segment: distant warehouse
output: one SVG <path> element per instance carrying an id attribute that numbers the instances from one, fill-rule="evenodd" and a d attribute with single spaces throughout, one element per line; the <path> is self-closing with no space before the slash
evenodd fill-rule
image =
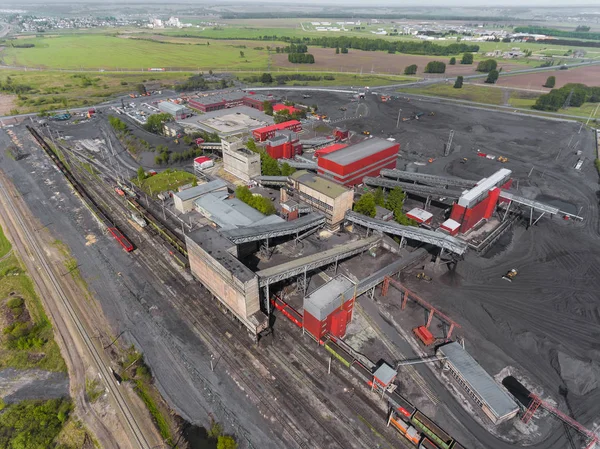
<path id="1" fill-rule="evenodd" d="M 192 114 L 189 109 L 182 105 L 180 105 L 166 101 L 158 103 L 158 108 L 161 112 L 170 114 L 177 120 L 182 120 L 186 118 Z"/>
<path id="2" fill-rule="evenodd" d="M 296 120 L 288 121 L 253 130 L 253 136 L 255 140 L 262 142 L 275 136 L 277 131 L 288 130 L 295 132 L 299 132 L 302 130 L 302 126 L 300 122 Z"/>
<path id="3" fill-rule="evenodd" d="M 499 424 L 510 419 L 516 415 L 519 409 L 512 397 L 496 382 L 459 343 L 453 342 L 439 347 L 436 354 L 441 358 L 446 357 L 442 361 L 444 367 L 448 368 L 449 372 L 462 388 L 467 392 L 469 396 L 483 411 L 494 424 Z"/>
<path id="4" fill-rule="evenodd" d="M 382 168 L 395 168 L 400 146 L 396 143 L 380 138 L 370 138 L 356 144 L 343 147 L 339 144 L 334 144 L 335 150 L 329 152 L 325 149 L 321 150 L 318 159 L 318 173 L 343 185 L 350 186 L 361 183 L 365 176 L 378 176 Z"/>
<path id="5" fill-rule="evenodd" d="M 231 93 L 211 95 L 190 99 L 187 104 L 192 108 L 200 111 L 204 113 L 214 111 L 241 106 L 245 106 L 262 111 L 264 110 L 264 102 L 266 101 L 272 104 L 276 102 L 274 98 L 260 94 L 247 94 L 244 92 L 231 92 Z"/>

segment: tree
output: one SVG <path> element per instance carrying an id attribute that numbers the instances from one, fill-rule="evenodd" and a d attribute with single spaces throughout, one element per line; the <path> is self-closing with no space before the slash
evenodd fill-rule
<path id="1" fill-rule="evenodd" d="M 147 93 L 144 84 L 141 84 L 141 83 L 136 86 L 137 92 L 141 95 L 145 95 Z"/>
<path id="2" fill-rule="evenodd" d="M 286 162 L 282 164 L 280 168 L 282 177 L 283 176 L 288 176 L 294 173 L 296 170 L 295 168 L 290 166 L 287 162 Z"/>
<path id="3" fill-rule="evenodd" d="M 234 438 L 230 436 L 219 436 L 217 442 L 217 449 L 237 449 L 238 445 Z"/>
<path id="4" fill-rule="evenodd" d="M 348 48 L 344 46 L 344 47 L 341 48 L 341 53 L 344 54 L 348 54 Z"/>
<path id="5" fill-rule="evenodd" d="M 413 64 L 408 66 L 404 69 L 404 74 L 407 75 L 413 75 L 417 73 L 417 65 Z"/>
<path id="6" fill-rule="evenodd" d="M 273 82 L 273 79 L 270 73 L 263 73 L 260 79 L 261 83 L 269 84 Z"/>
<path id="7" fill-rule="evenodd" d="M 450 65 L 455 65 L 456 63 L 456 58 L 454 57 L 452 57 L 449 62 Z"/>
<path id="8" fill-rule="evenodd" d="M 238 52 L 240 53 L 240 57 L 243 58 L 245 57 L 245 55 L 243 51 Z"/>
<path id="9" fill-rule="evenodd" d="M 338 54 L 340 53 L 340 48 L 338 47 L 336 47 L 336 49 L 335 53 Z"/>
<path id="10" fill-rule="evenodd" d="M 368 216 L 372 218 L 376 216 L 376 205 L 374 195 L 371 193 L 367 193 L 362 195 L 360 199 L 354 204 L 354 211 L 361 214 Z"/>
<path id="11" fill-rule="evenodd" d="M 143 167 L 139 166 L 137 170 L 137 175 L 138 181 L 141 185 L 142 182 L 146 177 L 145 171 Z"/>
<path id="12" fill-rule="evenodd" d="M 263 105 L 263 112 L 268 115 L 273 116 L 273 106 L 271 102 L 267 100 L 265 100 L 262 105 Z"/>
<path id="13" fill-rule="evenodd" d="M 454 88 L 462 88 L 463 84 L 463 76 L 457 76 L 457 78 L 454 85 Z"/>
<path id="14" fill-rule="evenodd" d="M 158 114 L 154 114 L 149 116 L 144 126 L 147 131 L 152 132 L 156 134 L 161 134 L 163 130 L 163 123 L 170 121 L 173 117 L 167 113 L 160 113 Z"/>
<path id="15" fill-rule="evenodd" d="M 250 150 L 254 152 L 258 152 L 257 145 L 256 147 L 256 143 L 253 139 L 249 139 L 246 144 L 246 147 Z"/>
<path id="16" fill-rule="evenodd" d="M 117 131 L 123 132 L 127 131 L 127 125 L 121 120 L 117 117 L 111 116 L 109 116 L 109 122 L 112 127 Z M 10 113 L 13 115 L 15 114 Z"/>
<path id="17" fill-rule="evenodd" d="M 387 196 L 386 201 L 386 208 L 392 211 L 400 210 L 401 212 L 403 206 L 406 195 L 400 187 L 396 187 L 390 191 Z"/>
<path id="18" fill-rule="evenodd" d="M 497 80 L 499 76 L 499 72 L 496 70 L 491 70 L 488 74 L 488 76 L 486 80 L 485 79 L 485 83 L 494 84 Z"/>
<path id="19" fill-rule="evenodd" d="M 383 190 L 380 186 L 375 190 L 374 194 L 374 198 L 376 206 L 384 207 L 385 202 L 385 198 Z"/>
<path id="20" fill-rule="evenodd" d="M 473 54 L 471 53 L 464 53 L 462 58 L 461 60 L 461 64 L 472 64 L 473 62 Z"/>
<path id="21" fill-rule="evenodd" d="M 546 81 L 546 82 L 543 87 L 552 88 L 556 87 L 555 86 L 556 80 L 555 76 L 549 76 Z"/>
<path id="22" fill-rule="evenodd" d="M 425 69 L 425 73 L 445 73 L 446 65 L 446 64 L 440 61 L 431 61 L 426 65 Z"/>
<path id="23" fill-rule="evenodd" d="M 278 164 L 276 160 L 269 155 L 265 151 L 261 151 L 260 156 L 261 154 L 261 174 L 265 176 L 281 176 L 281 171 Z"/>
<path id="24" fill-rule="evenodd" d="M 479 62 L 476 71 L 487 73 L 488 73 L 493 70 L 496 70 L 497 66 L 497 61 L 493 59 L 490 59 Z"/>

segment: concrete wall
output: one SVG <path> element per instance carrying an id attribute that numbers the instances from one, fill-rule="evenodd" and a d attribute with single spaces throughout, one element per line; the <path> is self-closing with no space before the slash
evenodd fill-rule
<path id="1" fill-rule="evenodd" d="M 299 199 L 314 207 L 325 215 L 327 224 L 330 228 L 335 229 L 343 222 L 346 211 L 352 209 L 354 195 L 352 190 L 348 190 L 338 197 L 334 199 L 309 187 L 298 182 L 295 182 L 296 189 L 299 193 Z"/>
<path id="2" fill-rule="evenodd" d="M 229 309 L 249 328 L 255 327 L 247 318 L 260 310 L 258 278 L 255 276 L 247 282 L 243 282 L 238 279 L 214 258 L 199 246 L 189 239 L 186 239 L 191 271 L 194 276 L 220 301 Z"/>
<path id="3" fill-rule="evenodd" d="M 244 147 L 243 141 L 240 139 L 232 142 L 222 141 L 223 151 L 224 170 L 243 180 L 248 181 L 256 176 L 260 176 L 261 172 L 260 156 L 254 153 L 250 154 L 238 150 Z"/>

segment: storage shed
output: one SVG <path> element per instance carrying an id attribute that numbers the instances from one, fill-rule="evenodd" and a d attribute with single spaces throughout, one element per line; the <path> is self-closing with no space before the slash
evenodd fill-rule
<path id="1" fill-rule="evenodd" d="M 432 221 L 433 215 L 429 212 L 419 208 L 415 208 L 406 213 L 406 216 L 411 219 L 416 221 L 421 224 L 425 224 L 429 225 Z"/>

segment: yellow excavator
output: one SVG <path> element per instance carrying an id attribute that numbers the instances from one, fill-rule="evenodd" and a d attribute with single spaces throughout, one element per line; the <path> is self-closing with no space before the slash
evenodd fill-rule
<path id="1" fill-rule="evenodd" d="M 502 275 L 502 279 L 506 280 L 510 282 L 517 276 L 518 272 L 517 270 L 513 268 L 514 269 L 509 270 L 503 277 Z"/>
<path id="2" fill-rule="evenodd" d="M 425 272 L 419 272 L 416 276 L 417 279 L 422 280 L 429 282 L 433 279 L 432 278 L 424 273 Z"/>

